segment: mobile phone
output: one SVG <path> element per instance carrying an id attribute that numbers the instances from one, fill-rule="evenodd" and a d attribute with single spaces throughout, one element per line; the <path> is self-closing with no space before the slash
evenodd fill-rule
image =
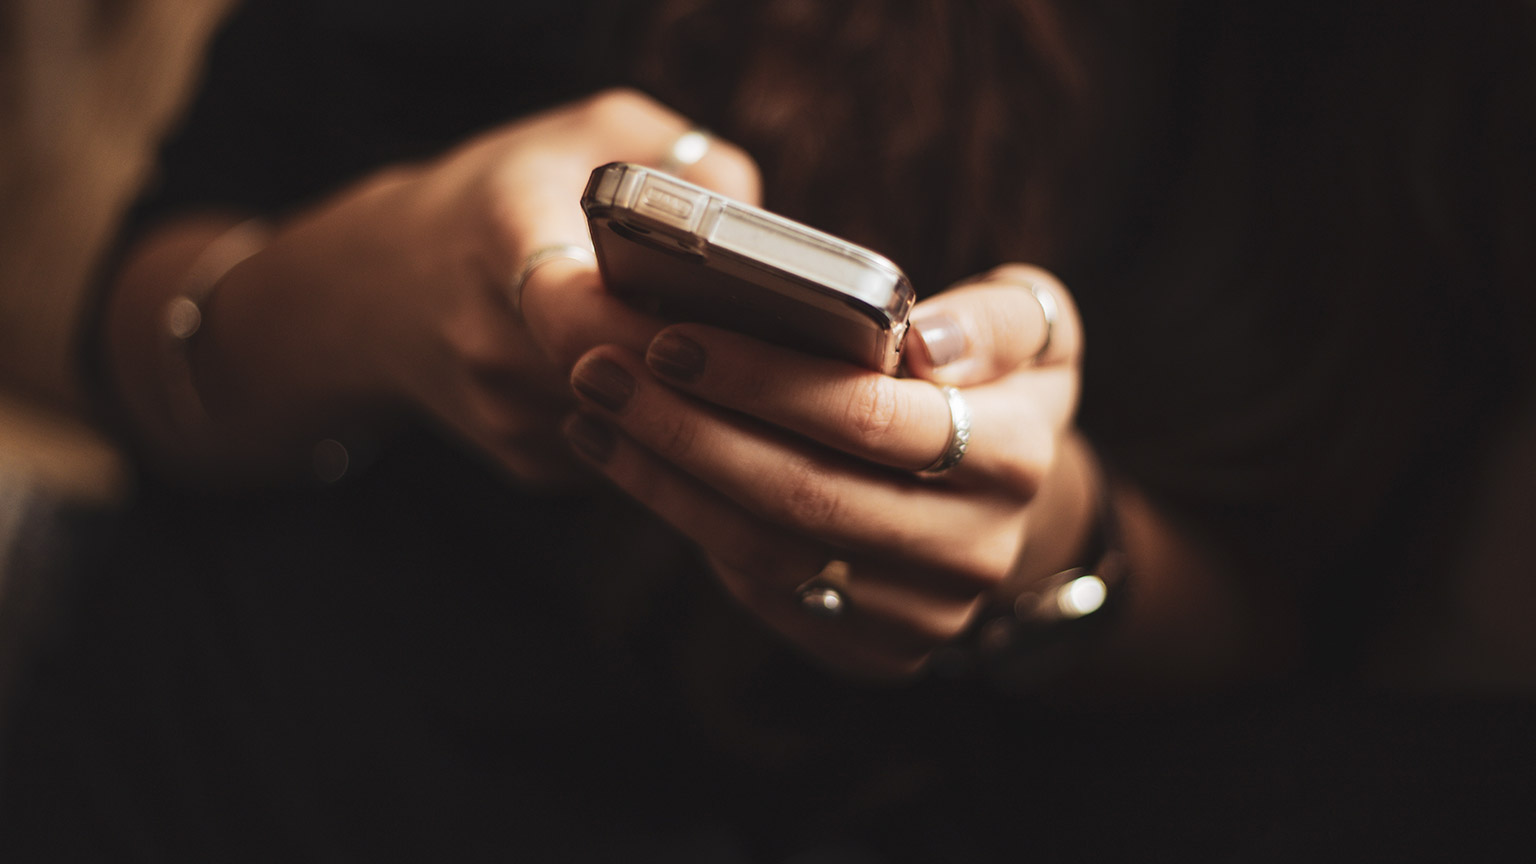
<path id="1" fill-rule="evenodd" d="M 786 218 L 728 198 L 655 169 L 628 163 L 612 163 L 594 169 L 582 199 L 600 270 L 608 289 L 644 310 L 672 320 L 709 323 L 800 350 L 848 361 L 889 375 L 897 372 L 915 293 L 907 277 L 888 259 L 867 249 Z"/>

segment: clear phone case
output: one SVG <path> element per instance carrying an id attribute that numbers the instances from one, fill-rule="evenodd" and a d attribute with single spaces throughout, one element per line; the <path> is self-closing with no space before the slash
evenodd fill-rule
<path id="1" fill-rule="evenodd" d="M 627 163 L 612 163 L 594 170 L 582 200 L 601 270 L 608 288 L 644 309 L 672 320 L 698 321 L 724 327 L 801 350 L 845 360 L 890 374 L 897 371 L 915 292 L 901 270 L 883 256 L 797 222 L 733 200 L 654 169 Z"/>

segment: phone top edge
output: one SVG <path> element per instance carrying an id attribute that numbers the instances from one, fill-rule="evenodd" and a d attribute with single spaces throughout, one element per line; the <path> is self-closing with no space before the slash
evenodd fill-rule
<path id="1" fill-rule="evenodd" d="M 833 290 L 863 302 L 892 320 L 904 320 L 915 300 L 915 291 L 901 269 L 886 257 L 822 231 L 759 208 L 745 204 L 654 169 L 632 163 L 616 162 L 597 167 L 592 173 L 581 203 L 588 217 L 630 215 L 643 220 L 647 229 L 660 229 L 681 246 L 705 253 L 719 252 L 793 278 L 816 290 Z"/>

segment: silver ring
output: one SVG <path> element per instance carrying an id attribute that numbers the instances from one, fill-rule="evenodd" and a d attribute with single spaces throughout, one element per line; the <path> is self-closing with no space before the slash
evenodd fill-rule
<path id="1" fill-rule="evenodd" d="M 700 129 L 691 129 L 674 140 L 660 163 L 661 170 L 671 174 L 679 174 L 682 170 L 699 162 L 709 150 L 713 138 L 706 132 Z"/>
<path id="2" fill-rule="evenodd" d="M 1059 313 L 1059 307 L 1053 293 L 1049 290 L 1041 288 L 1037 283 L 1030 282 L 1028 286 L 1030 292 L 1041 308 L 1045 322 L 1045 332 L 1043 342 L 1031 361 L 1038 363 L 1046 354 L 1052 344 L 1054 329 Z"/>
<path id="3" fill-rule="evenodd" d="M 847 605 L 846 599 L 840 591 L 828 585 L 813 582 L 801 587 L 796 596 L 801 608 L 812 616 L 827 619 L 835 619 L 843 614 Z"/>
<path id="4" fill-rule="evenodd" d="M 506 292 L 507 300 L 514 314 L 521 314 L 522 295 L 527 281 L 537 268 L 553 260 L 564 259 L 572 260 L 589 265 L 597 264 L 591 248 L 569 243 L 547 245 L 536 250 L 526 258 L 519 274 Z"/>
<path id="5" fill-rule="evenodd" d="M 920 472 L 929 475 L 937 475 L 948 471 L 958 465 L 965 455 L 970 441 L 972 416 L 968 403 L 956 387 L 945 385 L 936 385 L 946 399 L 950 414 L 950 433 L 944 449 L 934 462 Z"/>
<path id="6" fill-rule="evenodd" d="M 832 559 L 814 577 L 798 587 L 795 596 L 797 602 L 806 613 L 818 618 L 833 619 L 841 617 L 847 610 L 848 602 L 843 590 L 847 583 L 849 566 L 845 561 Z"/>

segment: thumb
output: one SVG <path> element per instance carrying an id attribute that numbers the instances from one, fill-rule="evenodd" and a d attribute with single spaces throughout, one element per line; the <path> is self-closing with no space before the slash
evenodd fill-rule
<path id="1" fill-rule="evenodd" d="M 1082 335 L 1076 307 L 1069 293 L 1049 272 L 1030 266 L 1010 263 L 963 282 L 917 305 L 912 314 L 912 343 L 906 357 L 909 375 L 953 386 L 970 386 L 996 380 L 1020 367 L 1076 364 L 1081 353 Z"/>

